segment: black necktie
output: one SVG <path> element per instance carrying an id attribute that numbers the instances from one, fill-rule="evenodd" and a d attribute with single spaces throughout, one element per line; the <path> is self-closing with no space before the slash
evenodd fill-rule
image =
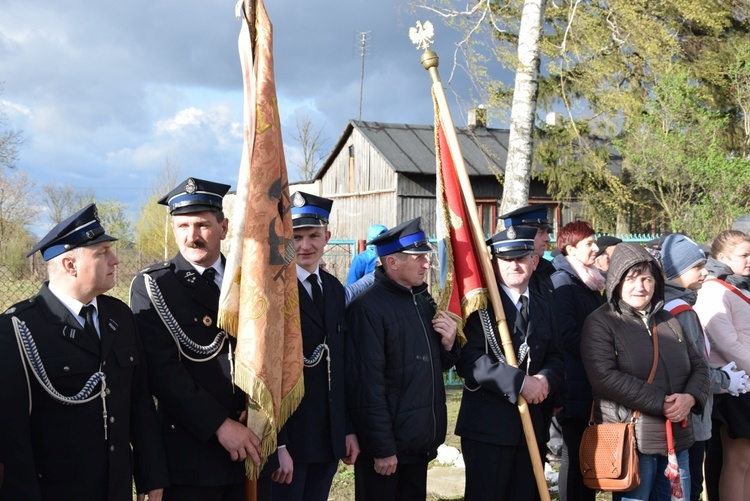
<path id="1" fill-rule="evenodd" d="M 529 315 L 528 310 L 528 297 L 522 294 L 519 299 L 521 303 L 520 313 L 522 325 L 522 327 L 524 334 L 527 332 L 528 328 Z"/>
<path id="2" fill-rule="evenodd" d="M 94 323 L 94 313 L 96 310 L 95 306 L 91 304 L 82 307 L 80 311 L 79 315 L 85 318 L 84 330 L 95 339 L 98 341 L 100 339 Z"/>
<path id="3" fill-rule="evenodd" d="M 318 282 L 317 274 L 312 274 L 307 277 L 307 281 L 310 283 L 312 294 L 313 301 L 322 319 L 324 316 L 324 302 L 322 290 Z"/>
<path id="4" fill-rule="evenodd" d="M 214 292 L 219 293 L 221 292 L 218 286 L 215 281 L 216 271 L 213 267 L 207 267 L 202 274 L 203 278 L 208 282 Z"/>

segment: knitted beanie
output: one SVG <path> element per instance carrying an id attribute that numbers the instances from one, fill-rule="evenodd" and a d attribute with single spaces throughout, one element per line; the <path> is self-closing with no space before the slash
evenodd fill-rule
<path id="1" fill-rule="evenodd" d="M 670 234 L 665 240 L 662 245 L 661 254 L 661 263 L 667 279 L 667 281 L 679 276 L 691 268 L 706 260 L 704 253 L 696 243 L 686 236 L 681 234 Z"/>

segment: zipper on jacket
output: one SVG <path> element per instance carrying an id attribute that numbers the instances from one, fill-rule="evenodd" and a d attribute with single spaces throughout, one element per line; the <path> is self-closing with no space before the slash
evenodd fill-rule
<path id="1" fill-rule="evenodd" d="M 416 295 L 412 292 L 413 303 L 417 312 L 421 325 L 422 325 L 428 352 L 428 356 L 430 363 L 431 372 L 430 376 L 432 387 L 431 411 L 433 422 L 433 437 L 432 442 L 434 442 L 436 437 L 436 430 L 437 424 L 435 412 L 435 384 L 434 367 L 429 339 L 429 335 L 424 324 L 417 302 Z"/>

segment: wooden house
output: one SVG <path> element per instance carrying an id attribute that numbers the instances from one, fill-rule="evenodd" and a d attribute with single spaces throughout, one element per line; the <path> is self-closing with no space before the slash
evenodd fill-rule
<path id="1" fill-rule="evenodd" d="M 436 188 L 436 169 L 434 127 L 430 125 L 397 124 L 351 120 L 316 176 L 314 185 L 305 185 L 307 190 L 334 200 L 330 228 L 334 239 L 364 239 L 369 225 L 377 223 L 390 227 L 418 216 L 422 216 L 425 231 L 431 236 L 435 236 Z M 478 212 L 484 232 L 488 235 L 495 231 L 497 212 L 502 194 L 502 173 L 507 159 L 509 130 L 485 128 L 480 119 L 470 126 L 457 129 L 458 138 L 478 208 Z M 558 204 L 548 197 L 545 184 L 532 179 L 530 186 L 529 203 L 544 203 L 548 205 L 550 218 L 559 226 L 561 218 Z M 302 188 L 294 186 L 292 192 Z M 317 190 L 309 189 L 316 185 Z"/>

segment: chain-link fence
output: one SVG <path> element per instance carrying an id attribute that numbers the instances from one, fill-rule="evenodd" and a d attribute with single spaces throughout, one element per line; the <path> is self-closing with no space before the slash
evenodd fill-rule
<path id="1" fill-rule="evenodd" d="M 14 304 L 36 295 L 42 284 L 47 278 L 46 264 L 38 254 L 21 264 L 6 264 L 0 263 L 0 313 Z M 141 254 L 132 250 L 115 250 L 121 263 L 116 267 L 116 285 L 107 294 L 128 303 L 130 283 L 137 273 L 155 263 L 161 262 L 160 258 Z M 356 242 L 352 240 L 331 240 L 327 246 L 324 258 L 327 264 L 328 271 L 337 277 L 341 282 L 345 283 L 350 263 L 356 252 Z"/>
<path id="2" fill-rule="evenodd" d="M 42 283 L 47 280 L 47 265 L 37 254 L 23 264 L 0 264 L 0 311 L 4 311 L 12 305 L 36 295 L 40 288 Z M 134 252 L 125 251 L 117 253 L 121 263 L 116 268 L 116 285 L 107 294 L 128 302 L 130 283 L 137 273 L 154 263 L 159 262 L 158 258 L 144 256 Z"/>

